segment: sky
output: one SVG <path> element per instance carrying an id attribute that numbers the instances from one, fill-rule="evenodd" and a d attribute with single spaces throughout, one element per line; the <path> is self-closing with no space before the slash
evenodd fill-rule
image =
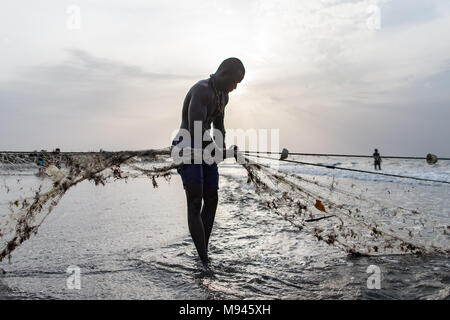
<path id="1" fill-rule="evenodd" d="M 2 3 L 0 20 L 0 150 L 34 150 L 59 148 L 63 151 L 122 150 L 157 148 L 169 146 L 172 133 L 180 126 L 182 104 L 187 91 L 199 80 L 208 78 L 227 57 L 239 57 L 245 65 L 246 75 L 236 91 L 230 94 L 230 102 L 226 108 L 225 125 L 226 129 L 279 129 L 280 147 L 286 147 L 293 152 L 311 152 L 371 154 L 376 147 L 385 155 L 425 156 L 429 152 L 442 156 L 450 157 L 450 0 L 315 0 L 181 1 L 115 0 L 31 1 L 19 0 Z"/>

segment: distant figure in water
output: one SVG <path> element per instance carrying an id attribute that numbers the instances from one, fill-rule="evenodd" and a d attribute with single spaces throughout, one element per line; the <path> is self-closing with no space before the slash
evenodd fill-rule
<path id="1" fill-rule="evenodd" d="M 378 170 L 381 170 L 381 162 L 382 160 L 380 155 L 377 148 L 376 150 L 375 148 L 373 155 L 374 161 L 374 166 L 376 171 L 378 167 Z"/>
<path id="2" fill-rule="evenodd" d="M 211 124 L 222 133 L 222 138 L 223 145 L 217 147 L 225 149 L 224 109 L 229 100 L 229 92 L 233 91 L 243 79 L 245 74 L 245 69 L 241 61 L 236 58 L 230 58 L 223 61 L 215 73 L 210 75 L 209 79 L 199 80 L 188 92 L 183 103 L 181 129 L 188 130 L 193 143 L 194 139 L 194 120 L 202 123 L 202 138 L 205 131 L 211 129 Z M 177 170 L 182 179 L 185 191 L 187 203 L 188 224 L 189 230 L 200 258 L 205 267 L 209 267 L 208 245 L 215 217 L 218 200 L 219 177 L 217 163 L 206 164 L 203 160 L 203 164 L 182 164 Z M 188 147 L 182 144 L 182 137 L 177 135 L 171 145 L 179 145 L 179 147 Z M 203 143 L 203 150 L 211 142 Z"/>

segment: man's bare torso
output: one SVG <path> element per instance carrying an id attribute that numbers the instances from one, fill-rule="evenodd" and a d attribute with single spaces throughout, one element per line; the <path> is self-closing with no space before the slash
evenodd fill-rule
<path id="1" fill-rule="evenodd" d="M 194 131 L 193 121 L 202 121 L 202 134 L 207 130 L 211 130 L 211 124 L 213 124 L 214 129 L 220 130 L 224 138 L 225 134 L 224 121 L 224 114 L 218 111 L 218 105 L 216 101 L 216 95 L 209 79 L 205 79 L 198 82 L 190 89 L 185 98 L 182 110 L 182 121 L 179 129 L 185 129 L 189 131 L 191 135 L 191 142 Z M 224 94 L 219 91 L 218 94 L 223 108 L 228 102 L 228 94 Z"/>

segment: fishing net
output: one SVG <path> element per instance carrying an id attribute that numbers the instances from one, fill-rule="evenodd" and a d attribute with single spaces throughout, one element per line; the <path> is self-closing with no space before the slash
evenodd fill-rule
<path id="1" fill-rule="evenodd" d="M 5 177 L 1 190 L 0 237 L 0 262 L 6 257 L 11 258 L 12 251 L 32 235 L 37 233 L 40 226 L 66 193 L 75 186 L 86 180 L 91 181 L 96 185 L 104 185 L 110 181 L 134 178 L 141 176 L 146 176 L 152 180 L 153 186 L 157 187 L 157 178 L 161 177 L 170 180 L 171 170 L 177 167 L 170 159 L 170 148 L 157 150 L 87 153 L 67 153 L 59 155 L 49 154 L 44 156 L 45 160 L 37 174 L 40 178 L 38 187 L 34 187 L 22 182 L 27 176 L 21 176 L 21 172 L 27 172 L 27 169 L 34 168 L 36 173 L 36 157 L 32 155 L 18 155 L 10 154 L 2 159 L 2 171 Z M 13 178 L 7 182 L 6 177 Z"/>
<path id="2" fill-rule="evenodd" d="M 415 253 L 450 253 L 448 217 L 440 219 L 421 211 L 397 205 L 394 201 L 381 200 L 371 194 L 368 186 L 358 187 L 353 180 L 337 179 L 333 176 L 321 176 L 301 175 L 284 171 L 261 162 L 257 163 L 245 158 L 244 166 L 248 174 L 248 181 L 253 183 L 256 192 L 274 212 L 300 229 L 313 235 L 319 240 L 340 248 L 350 254 L 359 255 L 377 255 Z M 404 189 L 402 192 L 415 196 L 408 190 Z"/>
<path id="3" fill-rule="evenodd" d="M 359 255 L 369 255 L 411 253 L 428 253 L 435 252 L 449 254 L 449 227 L 445 222 L 423 215 L 419 212 L 371 198 L 368 191 L 353 185 L 344 186 L 333 179 L 329 181 L 308 175 L 301 175 L 284 171 L 275 166 L 253 161 L 241 154 L 238 159 L 248 173 L 248 182 L 253 184 L 255 191 L 271 210 L 303 231 L 313 235 L 319 240 L 340 248 L 350 254 Z M 138 151 L 49 154 L 42 162 L 38 173 L 40 177 L 38 186 L 22 183 L 26 176 L 22 176 L 22 172 L 37 171 L 35 154 L 13 154 L 5 155 L 0 159 L 3 178 L 0 201 L 0 261 L 11 256 L 12 251 L 32 235 L 37 233 L 38 229 L 69 189 L 84 181 L 90 181 L 97 185 L 103 185 L 114 180 L 135 178 L 145 176 L 152 180 L 154 187 L 157 187 L 157 178 L 169 180 L 174 169 L 180 165 L 171 159 L 171 148 L 154 150 Z"/>

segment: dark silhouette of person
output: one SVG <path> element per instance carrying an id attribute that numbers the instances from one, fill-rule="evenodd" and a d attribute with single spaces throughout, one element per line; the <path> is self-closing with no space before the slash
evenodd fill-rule
<path id="1" fill-rule="evenodd" d="M 228 58 L 222 62 L 216 72 L 210 75 L 209 79 L 200 80 L 188 91 L 183 104 L 180 129 L 188 130 L 193 143 L 194 140 L 194 121 L 201 121 L 202 127 L 202 138 L 205 131 L 211 129 L 211 124 L 222 133 L 222 145 L 217 147 L 225 149 L 224 109 L 229 100 L 228 94 L 236 88 L 243 79 L 245 74 L 245 69 L 241 61 L 236 58 Z M 199 164 L 182 164 L 177 170 L 182 179 L 187 201 L 188 227 L 199 256 L 204 266 L 209 267 L 208 245 L 215 217 L 218 200 L 219 176 L 216 162 L 210 165 L 203 162 Z M 177 135 L 171 145 L 177 145 L 183 140 Z M 207 147 L 202 141 L 202 148 Z"/>
<path id="2" fill-rule="evenodd" d="M 378 167 L 378 170 L 381 170 L 381 164 L 382 160 L 379 151 L 378 153 L 378 149 L 375 149 L 373 154 L 374 162 L 374 167 L 376 171 Z"/>

